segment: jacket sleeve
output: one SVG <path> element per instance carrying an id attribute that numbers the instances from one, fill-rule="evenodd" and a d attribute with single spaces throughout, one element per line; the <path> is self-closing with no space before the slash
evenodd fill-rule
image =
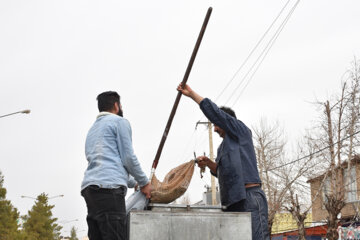
<path id="1" fill-rule="evenodd" d="M 211 175 L 215 176 L 213 177 L 218 177 L 217 174 L 218 173 L 215 173 L 210 170 Z"/>
<path id="2" fill-rule="evenodd" d="M 239 135 L 248 135 L 251 133 L 250 132 L 246 125 L 239 120 L 223 111 L 214 103 L 209 99 L 208 98 L 204 98 L 200 103 L 200 108 L 206 117 L 214 124 L 218 126 L 226 132 L 231 138 L 239 140 Z"/>
<path id="3" fill-rule="evenodd" d="M 136 180 L 140 187 L 145 186 L 149 181 L 147 177 L 143 171 L 137 158 L 133 151 L 132 140 L 132 133 L 130 123 L 125 119 L 122 120 L 124 121 L 120 121 L 117 127 L 117 138 L 119 151 L 123 165 L 130 175 L 132 175 L 135 180 L 134 181 L 130 180 L 130 186 Z"/>

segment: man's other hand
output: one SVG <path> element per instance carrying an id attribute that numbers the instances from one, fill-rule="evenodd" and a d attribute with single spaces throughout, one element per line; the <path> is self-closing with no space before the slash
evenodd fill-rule
<path id="1" fill-rule="evenodd" d="M 205 156 L 199 156 L 201 157 L 197 157 L 197 163 L 199 168 L 203 168 L 207 166 L 209 161 L 211 160 L 207 157 Z"/>
<path id="2" fill-rule="evenodd" d="M 149 199 L 151 198 L 151 193 L 152 187 L 150 181 L 148 184 L 140 188 L 141 192 L 145 194 L 146 198 Z"/>

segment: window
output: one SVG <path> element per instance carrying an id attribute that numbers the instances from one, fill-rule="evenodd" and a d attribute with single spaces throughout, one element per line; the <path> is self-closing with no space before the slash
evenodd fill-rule
<path id="1" fill-rule="evenodd" d="M 329 175 L 325 180 L 322 188 L 322 193 L 323 205 L 323 209 L 325 209 L 324 205 L 326 204 L 328 200 L 326 196 L 327 194 L 328 196 L 331 192 L 330 179 Z"/>
<path id="2" fill-rule="evenodd" d="M 356 172 L 356 168 L 354 165 L 350 170 L 350 178 L 348 178 L 348 170 L 346 169 L 344 169 L 344 175 L 343 173 L 344 179 L 343 178 L 344 185 L 344 189 L 346 193 L 346 202 L 352 202 L 357 201 L 357 183 Z"/>
<path id="3" fill-rule="evenodd" d="M 345 193 L 345 202 L 348 203 L 354 202 L 358 201 L 357 192 L 357 183 L 356 170 L 356 166 L 352 166 L 350 170 L 350 177 L 348 177 L 349 172 L 348 169 L 342 169 L 343 175 L 343 185 L 342 189 Z M 328 176 L 324 181 L 322 188 L 321 197 L 322 195 L 322 209 L 325 209 L 325 204 L 326 204 L 328 200 L 326 196 L 327 195 L 331 194 L 331 176 Z"/>

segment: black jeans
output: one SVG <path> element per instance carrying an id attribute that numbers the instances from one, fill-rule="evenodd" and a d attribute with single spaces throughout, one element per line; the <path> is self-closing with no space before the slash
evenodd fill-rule
<path id="1" fill-rule="evenodd" d="M 88 227 L 88 234 L 89 240 L 125 240 L 127 236 L 125 199 L 126 191 L 126 187 L 122 186 L 116 189 L 106 189 L 91 185 L 82 190 L 81 194 L 84 198 L 86 202 L 88 211 L 87 219 Z"/>
<path id="2" fill-rule="evenodd" d="M 246 189 L 246 199 L 239 202 L 233 204 L 227 207 L 226 211 L 239 212 L 251 212 L 252 237 L 253 240 L 269 240 L 270 236 L 268 228 L 268 208 L 267 201 L 265 195 L 263 191 L 260 187 L 252 187 Z"/>

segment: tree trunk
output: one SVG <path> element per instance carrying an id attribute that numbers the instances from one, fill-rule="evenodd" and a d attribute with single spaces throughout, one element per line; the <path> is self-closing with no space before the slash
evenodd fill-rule
<path id="1" fill-rule="evenodd" d="M 269 234 L 271 235 L 273 223 L 274 223 L 275 213 L 269 213 L 268 218 L 268 226 Z"/>
<path id="2" fill-rule="evenodd" d="M 327 222 L 328 226 L 327 235 L 328 240 L 337 240 L 338 238 L 338 234 L 337 230 L 338 224 L 339 221 L 337 217 L 340 212 L 345 205 L 345 201 L 342 199 L 336 199 L 336 195 L 330 195 L 332 196 L 328 196 L 328 201 L 325 205 L 325 207 L 329 215 L 327 218 Z"/>
<path id="3" fill-rule="evenodd" d="M 306 233 L 305 229 L 304 222 L 302 222 L 298 224 L 298 230 L 299 234 L 298 236 L 298 240 L 306 240 Z"/>

